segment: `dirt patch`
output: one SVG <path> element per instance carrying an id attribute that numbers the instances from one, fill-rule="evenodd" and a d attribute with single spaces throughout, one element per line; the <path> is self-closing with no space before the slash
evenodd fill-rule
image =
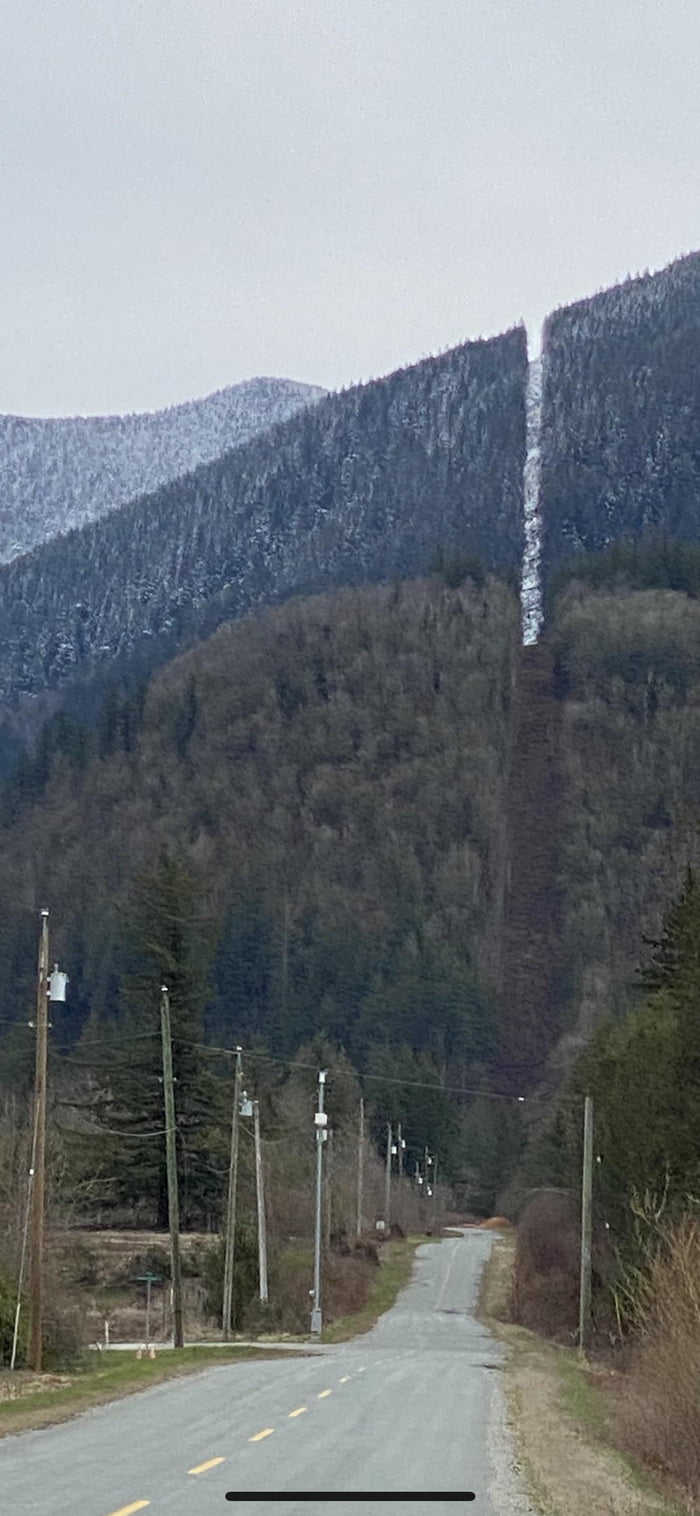
<path id="1" fill-rule="evenodd" d="M 508 1322 L 515 1243 L 512 1234 L 496 1239 L 483 1279 L 481 1318 L 510 1349 L 505 1376 L 506 1395 L 518 1458 L 524 1468 L 532 1496 L 545 1516 L 662 1516 L 692 1516 L 691 1509 L 675 1496 L 660 1495 L 606 1440 L 610 1419 L 607 1397 L 597 1380 L 611 1371 L 593 1371 L 580 1364 L 574 1351 L 542 1340 L 532 1332 Z"/>
<path id="2" fill-rule="evenodd" d="M 70 1381 L 70 1376 L 55 1374 L 37 1375 L 30 1371 L 16 1370 L 12 1372 L 6 1371 L 0 1371 L 0 1401 L 16 1400 L 30 1395 L 58 1390 L 65 1387 Z"/>

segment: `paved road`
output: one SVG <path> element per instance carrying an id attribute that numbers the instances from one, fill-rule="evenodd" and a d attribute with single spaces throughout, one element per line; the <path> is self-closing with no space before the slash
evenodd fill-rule
<path id="1" fill-rule="evenodd" d="M 0 1509 L 15 1516 L 172 1516 L 312 1516 L 338 1516 L 344 1511 L 370 1516 L 428 1510 L 439 1516 L 527 1516 L 529 1506 L 519 1491 L 504 1423 L 500 1372 L 503 1350 L 472 1316 L 479 1276 L 492 1241 L 488 1233 L 474 1233 L 419 1248 L 412 1283 L 369 1335 L 311 1357 L 216 1366 L 192 1378 L 163 1385 L 87 1413 L 67 1424 L 0 1440 Z M 432 1501 L 359 1499 L 363 1492 L 444 1492 L 458 1498 Z M 328 1493 L 328 1499 L 304 1499 L 304 1492 Z M 267 1501 L 263 1495 L 278 1492 L 288 1498 Z M 474 1491 L 475 1501 L 464 1500 L 465 1491 Z M 240 1492 L 257 1493 L 254 1502 Z"/>

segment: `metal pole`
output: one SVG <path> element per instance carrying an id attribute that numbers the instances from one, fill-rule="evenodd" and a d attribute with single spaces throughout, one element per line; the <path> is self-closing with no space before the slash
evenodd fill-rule
<path id="1" fill-rule="evenodd" d="M 397 1192 L 398 1198 L 397 1206 L 398 1222 L 402 1227 L 405 1220 L 405 1211 L 403 1211 L 403 1159 L 402 1136 L 402 1123 L 398 1122 L 397 1131 L 397 1154 L 398 1188 Z"/>
<path id="2" fill-rule="evenodd" d="M 311 1331 L 313 1335 L 319 1335 L 322 1328 L 321 1293 L 321 1243 L 322 1221 L 322 1159 L 326 1122 L 322 1119 L 324 1115 L 324 1091 L 326 1071 L 321 1070 L 319 1074 L 318 1106 L 315 1123 L 317 1148 L 314 1267 L 313 1302 L 311 1317 Z"/>
<path id="3" fill-rule="evenodd" d="M 166 986 L 161 986 L 161 1024 L 164 1102 L 166 1131 L 166 1155 L 168 1198 L 168 1209 L 171 1255 L 171 1277 L 173 1308 L 173 1346 L 178 1349 L 184 1345 L 182 1283 L 180 1257 L 180 1243 L 179 1204 L 173 1071 L 169 992 Z"/>
<path id="4" fill-rule="evenodd" d="M 268 1303 L 268 1293 L 265 1202 L 264 1197 L 264 1180 L 262 1162 L 259 1107 L 259 1103 L 256 1099 L 253 1104 L 254 1118 L 255 1158 L 258 1232 L 259 1272 L 259 1295 L 261 1302 Z"/>
<path id="5" fill-rule="evenodd" d="M 37 977 L 35 1086 L 35 1155 L 32 1191 L 30 1276 L 29 1289 L 29 1340 L 28 1365 L 39 1374 L 42 1368 L 43 1282 L 45 1202 L 46 1130 L 46 1097 L 48 1014 L 49 912 L 45 908 L 41 913 L 41 925 Z"/>
<path id="6" fill-rule="evenodd" d="M 392 1127 L 390 1122 L 387 1127 L 387 1144 L 386 1159 L 385 1182 L 385 1231 L 387 1235 L 390 1233 L 391 1215 L 391 1160 L 392 1138 Z"/>
<path id="7" fill-rule="evenodd" d="M 29 1169 L 20 1261 L 10 1365 L 10 1370 L 15 1371 L 18 1343 L 20 1315 L 28 1244 L 29 1228 L 31 1212 L 33 1183 L 35 1172 L 37 1132 L 37 1120 L 38 1112 L 35 1110 L 34 1117 L 30 1165 Z"/>
<path id="8" fill-rule="evenodd" d="M 364 1100 L 361 1096 L 359 1108 L 358 1166 L 357 1191 L 357 1204 L 356 1233 L 358 1237 L 362 1234 L 363 1226 L 363 1214 L 364 1166 Z"/>
<path id="9" fill-rule="evenodd" d="M 242 1075 L 242 1050 L 237 1046 L 236 1053 L 228 1192 L 225 1240 L 222 1327 L 224 1341 L 229 1341 L 232 1332 L 233 1282 L 235 1244 L 239 1129 Z"/>
<path id="10" fill-rule="evenodd" d="M 333 1129 L 327 1131 L 328 1146 L 325 1179 L 325 1250 L 327 1254 L 330 1252 L 332 1228 L 332 1187 L 333 1165 Z"/>
<path id="11" fill-rule="evenodd" d="M 593 1101 L 591 1096 L 586 1094 L 584 1104 L 584 1133 L 582 1187 L 580 1278 L 579 1323 L 579 1355 L 585 1356 L 590 1334 L 591 1298 L 591 1260 L 592 1214 L 593 1134 Z"/>

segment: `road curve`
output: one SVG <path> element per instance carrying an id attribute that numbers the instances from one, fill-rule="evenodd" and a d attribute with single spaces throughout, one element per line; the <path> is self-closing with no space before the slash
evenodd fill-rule
<path id="1" fill-rule="evenodd" d="M 501 1379 L 504 1350 L 474 1317 L 479 1277 L 493 1238 L 475 1231 L 418 1249 L 412 1281 L 371 1333 L 313 1356 L 217 1366 L 86 1413 L 70 1423 L 0 1441 L 0 1507 L 14 1516 L 222 1516 L 338 1516 L 345 1511 L 371 1516 L 429 1510 L 437 1516 L 530 1516 L 530 1507 L 520 1487 L 505 1423 Z M 429 1503 L 400 1497 L 421 1492 L 446 1495 Z"/>

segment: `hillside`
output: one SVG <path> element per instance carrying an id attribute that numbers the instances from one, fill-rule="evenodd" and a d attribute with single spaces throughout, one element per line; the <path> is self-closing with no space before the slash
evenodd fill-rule
<path id="1" fill-rule="evenodd" d="M 438 545 L 475 552 L 488 568 L 519 573 L 523 532 L 522 480 L 524 456 L 525 333 L 519 329 L 493 341 L 474 343 L 319 403 L 225 457 L 0 569 L 0 698 L 5 710 L 17 696 L 65 686 L 93 667 L 108 668 L 116 658 L 145 657 L 150 668 L 223 622 L 260 605 L 342 584 L 403 578 L 425 572 Z"/>
<path id="2" fill-rule="evenodd" d="M 698 541 L 700 534 L 700 257 L 697 252 L 653 276 L 634 279 L 551 315 L 545 325 L 543 353 L 544 379 L 541 448 L 541 499 L 544 583 L 571 553 L 597 551 L 620 538 L 652 533 Z"/>
<path id="3" fill-rule="evenodd" d="M 664 589 L 608 592 L 573 585 L 559 597 L 546 640 L 553 657 L 560 712 L 560 778 L 557 877 L 561 912 L 556 927 L 556 953 L 566 972 L 560 986 L 562 1028 L 581 1045 L 605 1012 L 620 1015 L 635 998 L 635 971 L 642 952 L 642 935 L 653 937 L 681 884 L 686 864 L 698 862 L 700 699 L 700 604 L 683 593 Z"/>
<path id="4" fill-rule="evenodd" d="M 264 1040 L 277 1051 L 291 1052 L 321 1027 L 361 1063 L 382 1040 L 427 1052 L 460 1080 L 487 1058 L 494 1042 L 493 1003 L 498 978 L 507 854 L 504 799 L 509 764 L 510 716 L 519 642 L 517 594 L 496 579 L 451 590 L 436 579 L 315 597 L 231 623 L 153 678 L 141 708 L 108 708 L 91 753 L 69 724 L 62 731 L 41 787 L 16 785 L 6 812 L 0 852 L 0 1022 L 19 1018 L 31 992 L 37 907 L 50 898 L 54 947 L 72 976 L 69 1008 L 55 1032 L 59 1045 L 73 1040 L 87 1020 L 114 1017 L 123 958 L 123 906 L 136 877 L 169 844 L 205 880 L 214 956 L 209 1025 L 221 1039 Z"/>
<path id="5" fill-rule="evenodd" d="M 257 378 L 221 390 L 203 399 L 144 414 L 47 419 L 0 415 L 0 563 L 8 562 L 53 537 L 97 519 L 134 498 L 155 489 L 238 446 L 325 394 L 318 388 L 286 380 Z"/>

